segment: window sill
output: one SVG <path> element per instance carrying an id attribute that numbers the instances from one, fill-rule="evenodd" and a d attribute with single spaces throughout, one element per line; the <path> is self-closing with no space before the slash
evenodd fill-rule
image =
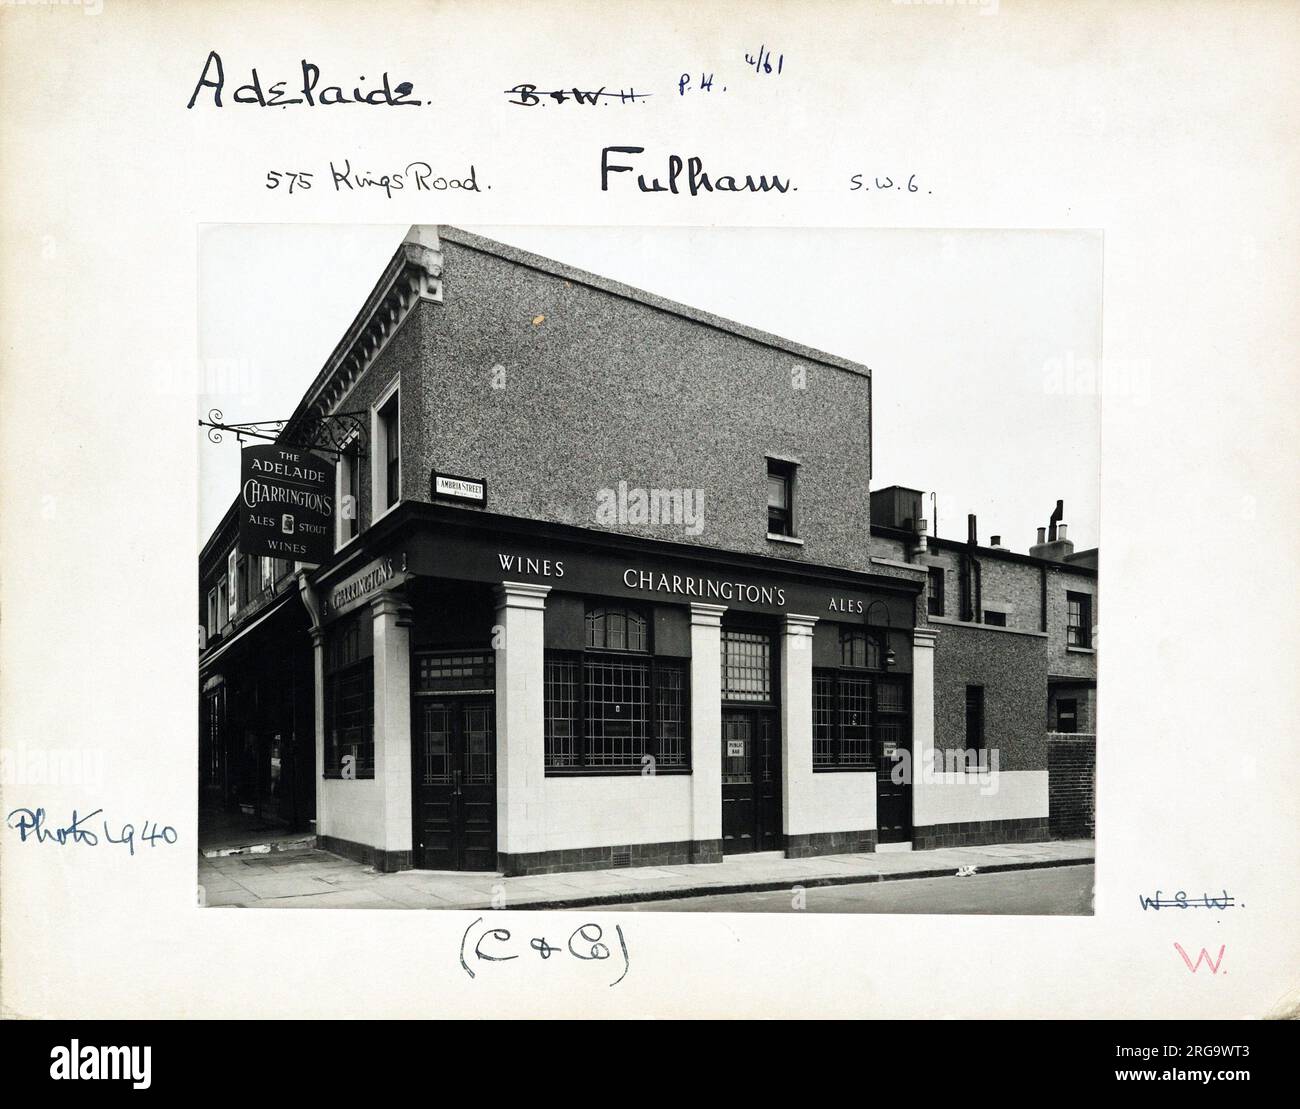
<path id="1" fill-rule="evenodd" d="M 337 555 L 345 551 L 351 546 L 359 541 L 365 529 L 358 527 L 357 531 L 351 536 L 340 544 L 335 547 L 334 552 Z"/>
<path id="2" fill-rule="evenodd" d="M 375 780 L 375 776 L 373 770 L 369 772 L 360 772 L 351 778 L 345 778 L 341 772 L 326 772 L 322 774 L 322 780 L 345 781 L 350 781 Z"/>
<path id="3" fill-rule="evenodd" d="M 795 536 L 790 536 L 768 532 L 765 537 L 769 542 L 774 542 L 797 546 L 804 546 L 804 540 Z"/>
<path id="4" fill-rule="evenodd" d="M 1075 646 L 1067 645 L 1066 649 L 1067 653 L 1071 653 L 1092 655 L 1096 653 L 1095 648 Z"/>
<path id="5" fill-rule="evenodd" d="M 814 766 L 812 771 L 816 774 L 825 773 L 877 773 L 877 767 L 870 765 L 842 765 L 838 766 Z"/>
<path id="6" fill-rule="evenodd" d="M 602 778 L 607 777 L 650 777 L 689 776 L 692 772 L 691 767 L 672 767 L 657 769 L 652 773 L 646 773 L 642 766 L 622 768 L 545 768 L 544 777 Z"/>
<path id="7" fill-rule="evenodd" d="M 373 517 L 371 524 L 372 527 L 380 522 L 388 515 L 397 509 L 403 503 L 399 493 L 398 499 L 386 508 L 378 515 Z"/>

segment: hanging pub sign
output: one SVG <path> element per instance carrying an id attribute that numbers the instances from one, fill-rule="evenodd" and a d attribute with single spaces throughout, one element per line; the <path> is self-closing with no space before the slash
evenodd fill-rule
<path id="1" fill-rule="evenodd" d="M 439 473 L 435 470 L 432 474 L 431 487 L 432 500 L 449 500 L 465 502 L 485 507 L 486 497 L 486 482 L 480 479 L 474 479 Z"/>
<path id="2" fill-rule="evenodd" d="M 245 554 L 292 560 L 318 565 L 328 561 L 334 551 L 335 465 L 303 449 L 272 443 L 245 447 L 241 453 L 241 473 L 239 531 L 239 551 Z"/>

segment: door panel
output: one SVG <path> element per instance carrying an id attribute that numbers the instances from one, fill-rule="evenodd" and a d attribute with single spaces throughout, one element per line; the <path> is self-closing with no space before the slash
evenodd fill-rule
<path id="1" fill-rule="evenodd" d="M 418 704 L 420 727 L 418 734 L 415 785 L 416 798 L 415 811 L 416 866 L 428 869 L 458 869 L 454 803 L 455 788 L 451 754 L 454 746 L 453 707 L 449 702 L 424 701 Z"/>
<path id="2" fill-rule="evenodd" d="M 722 719 L 722 832 L 724 854 L 754 850 L 755 820 L 756 807 L 753 785 L 753 729 L 750 714 L 743 712 L 724 712 Z"/>
<path id="3" fill-rule="evenodd" d="M 417 733 L 414 748 L 414 863 L 420 868 L 454 870 L 494 870 L 496 865 L 496 809 L 494 703 L 486 698 L 421 699 L 416 704 Z"/>
<path id="4" fill-rule="evenodd" d="M 459 722 L 461 742 L 461 780 L 458 799 L 460 826 L 460 870 L 496 870 L 496 806 L 494 708 L 493 702 L 480 700 L 475 702 L 464 702 Z"/>
<path id="5" fill-rule="evenodd" d="M 912 835 L 911 817 L 912 790 L 906 760 L 908 756 L 906 730 L 901 721 L 878 720 L 875 729 L 877 776 L 877 822 L 879 843 L 908 842 Z M 904 780 L 894 781 L 895 775 Z"/>
<path id="6" fill-rule="evenodd" d="M 756 730 L 757 765 L 755 769 L 755 786 L 758 823 L 756 833 L 756 850 L 776 850 L 784 844 L 781 829 L 781 779 L 779 727 L 772 713 L 765 712 L 755 716 Z"/>
<path id="7" fill-rule="evenodd" d="M 781 833 L 781 776 L 779 730 L 774 714 L 767 710 L 727 710 L 722 714 L 722 829 L 724 854 L 777 849 L 784 843 Z"/>

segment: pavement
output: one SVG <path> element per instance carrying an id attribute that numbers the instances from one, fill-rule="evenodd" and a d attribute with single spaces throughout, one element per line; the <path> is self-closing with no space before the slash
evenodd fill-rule
<path id="1" fill-rule="evenodd" d="M 1062 840 L 1021 844 L 1003 844 L 922 851 L 828 855 L 804 859 L 788 859 L 778 852 L 728 856 L 723 863 L 595 870 L 507 878 L 495 873 L 406 870 L 391 875 L 312 847 L 199 856 L 199 883 L 207 906 L 275 908 L 334 908 L 557 909 L 751 893 L 825 887 L 933 878 L 1088 865 L 1095 859 L 1092 840 Z"/>

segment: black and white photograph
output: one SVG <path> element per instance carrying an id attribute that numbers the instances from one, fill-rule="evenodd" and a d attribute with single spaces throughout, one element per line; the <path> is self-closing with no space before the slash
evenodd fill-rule
<path id="1" fill-rule="evenodd" d="M 364 1103 L 391 1094 L 395 1021 L 870 1021 L 871 1062 L 969 1097 L 994 1058 L 1055 1073 L 1086 1098 L 1129 1086 L 1172 1097 L 1288 1076 L 1284 1028 L 1300 1018 L 1300 802 L 1295 415 L 1300 347 L 1300 8 L 1294 0 L 461 0 L 0 0 L 0 1012 L 14 1097 L 152 1090 L 174 1101 L 213 1076 L 218 1042 L 255 1045 L 258 1096 Z"/>
<path id="2" fill-rule="evenodd" d="M 1092 913 L 1098 626 L 1098 372 L 1101 236 L 1075 232 L 837 232 L 416 227 L 407 228 L 209 227 L 201 238 L 203 363 L 212 377 L 201 403 L 203 540 L 199 556 L 200 895 L 206 907 L 553 908 L 610 905 L 645 911 L 1081 914 Z M 306 267 L 295 295 L 266 299 L 231 275 Z"/>

